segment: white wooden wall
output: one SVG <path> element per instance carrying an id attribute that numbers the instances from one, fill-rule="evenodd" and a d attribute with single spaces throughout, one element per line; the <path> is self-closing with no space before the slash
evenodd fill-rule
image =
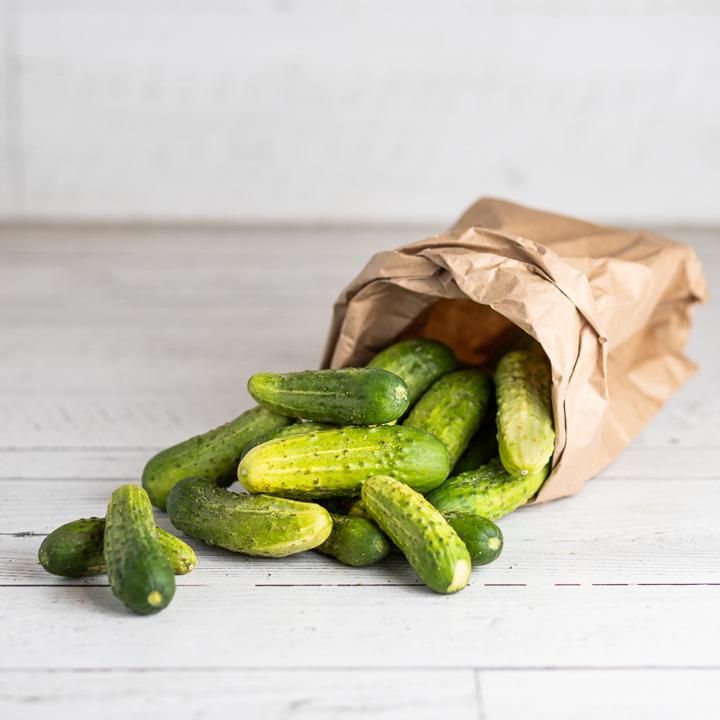
<path id="1" fill-rule="evenodd" d="M 244 221 L 391 221 L 448 222 L 479 194 L 501 195 L 531 204 L 616 222 L 720 222 L 720 3 L 709 0 L 497 0 L 493 1 L 323 0 L 0 0 L 0 215 L 12 218 L 202 219 Z"/>

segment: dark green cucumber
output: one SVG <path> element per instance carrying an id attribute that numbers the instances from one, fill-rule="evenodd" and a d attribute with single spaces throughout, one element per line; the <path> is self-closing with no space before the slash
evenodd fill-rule
<path id="1" fill-rule="evenodd" d="M 509 474 L 519 477 L 539 473 L 552 458 L 555 438 L 551 404 L 551 373 L 548 361 L 537 352 L 516 351 L 505 355 L 498 364 L 495 377 L 497 406 L 496 420 L 498 437 L 499 455 L 503 465 Z"/>
<path id="2" fill-rule="evenodd" d="M 397 375 L 403 379 L 407 385 L 410 403 L 411 407 L 431 384 L 444 375 L 455 370 L 457 364 L 453 351 L 446 345 L 440 342 L 426 339 L 415 339 L 397 342 L 379 353 L 368 363 L 368 367 L 384 369 Z"/>
<path id="3" fill-rule="evenodd" d="M 449 472 L 448 453 L 442 442 L 428 433 L 409 427 L 384 425 L 371 428 L 350 427 L 275 439 L 254 448 L 242 460 L 238 469 L 238 478 L 249 492 L 300 498 L 317 498 L 358 494 L 363 481 L 374 475 L 388 473 L 421 492 L 427 492 L 441 483 Z"/>
<path id="4" fill-rule="evenodd" d="M 315 548 L 319 552 L 334 557 L 341 562 L 350 566 L 361 567 L 371 565 L 385 558 L 389 551 L 390 545 L 386 537 L 371 520 L 360 517 L 353 517 L 336 514 L 332 514 L 332 532 L 325 542 Z"/>
<path id="5" fill-rule="evenodd" d="M 468 471 L 474 470 L 498 457 L 498 446 L 494 414 L 487 418 L 479 430 L 473 437 L 465 450 L 456 463 L 452 470 L 453 475 L 458 475 Z"/>
<path id="6" fill-rule="evenodd" d="M 128 484 L 120 487 L 112 493 L 107 509 L 104 536 L 104 554 L 110 585 L 115 595 L 129 608 L 141 614 L 157 613 L 168 605 L 175 593 L 175 580 L 173 570 L 164 554 L 158 538 L 151 504 L 147 493 L 140 487 Z"/>
<path id="7" fill-rule="evenodd" d="M 102 574 L 106 569 L 103 548 L 105 519 L 92 517 L 79 519 L 58 527 L 44 539 L 39 549 L 38 558 L 45 570 L 53 574 L 68 577 L 81 577 Z M 190 573 L 198 561 L 192 548 L 179 538 L 157 527 L 157 536 L 163 552 L 173 568 L 176 575 Z"/>
<path id="8" fill-rule="evenodd" d="M 470 513 L 444 513 L 443 515 L 464 543 L 474 564 L 479 565 L 487 564 L 495 560 L 501 554 L 503 546 L 503 536 L 500 528 L 491 521 L 481 516 Z"/>
<path id="9" fill-rule="evenodd" d="M 420 399 L 402 424 L 429 432 L 439 438 L 447 447 L 452 468 L 482 423 L 492 392 L 492 381 L 488 375 L 481 370 L 471 369 L 453 372 L 438 379 Z"/>
<path id="10" fill-rule="evenodd" d="M 283 374 L 271 373 L 259 373 L 252 376 L 248 383 L 248 391 L 259 404 L 277 412 L 293 417 L 343 425 L 371 425 L 387 423 L 400 417 L 408 408 L 408 390 L 403 380 L 394 374 L 380 369 L 355 368 L 309 371 Z"/>
<path id="11" fill-rule="evenodd" d="M 538 473 L 517 478 L 508 474 L 497 459 L 477 469 L 449 478 L 429 494 L 427 499 L 442 513 L 459 512 L 475 514 L 494 521 L 511 512 L 531 499 L 539 489 L 549 473 L 549 465 Z"/>
<path id="12" fill-rule="evenodd" d="M 337 426 L 328 423 L 306 422 L 296 422 L 276 430 L 259 436 L 246 445 L 242 453 L 241 458 L 245 456 L 251 449 L 272 439 L 294 435 L 299 435 L 334 428 Z"/>
<path id="13" fill-rule="evenodd" d="M 453 593 L 465 587 L 471 575 L 471 558 L 465 545 L 452 527 L 436 509 L 421 495 L 403 483 L 387 476 L 374 476 L 362 485 L 362 499 L 369 514 L 405 556 L 422 582 L 438 593 Z"/>
<path id="14" fill-rule="evenodd" d="M 277 430 L 291 422 L 289 418 L 260 407 L 256 407 L 247 411 L 234 420 L 202 435 L 196 436 L 160 452 L 150 459 L 143 470 L 142 483 L 153 504 L 161 509 L 165 509 L 167 495 L 176 483 L 189 476 L 203 476 L 221 485 L 229 485 L 235 480 L 237 468 L 244 447 L 256 437 Z"/>
<path id="15" fill-rule="evenodd" d="M 177 484 L 170 493 L 167 504 L 168 514 L 174 526 L 189 536 L 232 551 L 262 557 L 282 557 L 314 548 L 323 543 L 330 534 L 333 525 L 329 514 L 321 505 L 262 495 L 251 495 L 236 493 L 219 487 L 209 480 L 201 478 L 188 478 Z"/>

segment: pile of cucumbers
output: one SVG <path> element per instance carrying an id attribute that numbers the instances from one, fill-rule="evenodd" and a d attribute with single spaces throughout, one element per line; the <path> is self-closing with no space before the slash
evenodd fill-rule
<path id="1" fill-rule="evenodd" d="M 467 586 L 473 566 L 492 562 L 502 551 L 503 535 L 494 522 L 532 498 L 548 475 L 554 447 L 550 366 L 540 347 L 506 353 L 492 375 L 480 368 L 460 368 L 451 349 L 438 341 L 420 339 L 400 341 L 379 353 L 366 367 L 278 374 L 262 372 L 251 377 L 247 389 L 258 404 L 229 423 L 160 452 L 147 462 L 140 486 L 126 484 L 112 493 L 105 518 L 80 519 L 62 526 L 45 538 L 39 550 L 40 563 L 51 573 L 75 578 L 107 572 L 113 593 L 129 608 L 145 615 L 166 608 L 175 591 L 175 574 L 190 572 L 196 563 L 195 553 L 185 542 L 155 526 L 152 505 L 167 512 L 171 523 L 186 536 L 236 552 L 263 557 L 281 557 L 313 549 L 354 567 L 372 565 L 396 550 L 404 555 L 422 582 L 438 593 L 453 593 Z M 237 479 L 247 493 L 227 489 Z"/>

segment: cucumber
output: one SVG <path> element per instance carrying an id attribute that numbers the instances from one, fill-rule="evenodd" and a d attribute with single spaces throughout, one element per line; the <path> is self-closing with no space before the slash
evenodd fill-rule
<path id="1" fill-rule="evenodd" d="M 79 519 L 58 527 L 44 539 L 39 549 L 38 558 L 45 570 L 53 574 L 68 577 L 81 577 L 101 574 L 106 571 L 103 546 L 105 519 L 93 517 Z M 165 556 L 173 568 L 175 574 L 185 574 L 191 572 L 197 562 L 193 549 L 180 539 L 160 528 L 156 528 L 158 541 Z"/>
<path id="2" fill-rule="evenodd" d="M 498 460 L 494 460 L 474 471 L 470 471 L 447 479 L 443 484 L 428 494 L 427 498 L 441 513 L 459 512 L 475 514 L 494 521 L 511 512 L 531 499 L 539 489 L 549 473 L 549 465 L 538 473 L 517 478 L 508 474 Z"/>
<path id="3" fill-rule="evenodd" d="M 432 435 L 410 427 L 385 425 L 372 428 L 350 427 L 275 439 L 254 448 L 242 460 L 238 469 L 238 478 L 250 493 L 263 493 L 298 498 L 317 498 L 358 494 L 364 480 L 374 475 L 392 473 L 399 480 L 424 493 L 438 486 L 449 473 L 448 453 L 444 445 Z"/>
<path id="4" fill-rule="evenodd" d="M 110 585 L 115 595 L 129 608 L 141 614 L 157 613 L 168 605 L 175 593 L 175 580 L 173 570 L 163 552 L 156 530 L 151 503 L 145 489 L 129 484 L 120 487 L 112 493 L 107 510 L 104 537 L 104 554 Z"/>
<path id="5" fill-rule="evenodd" d="M 282 557 L 314 548 L 323 543 L 329 537 L 333 523 L 328 512 L 318 504 L 260 495 L 239 494 L 217 486 L 213 482 L 203 478 L 188 478 L 177 484 L 170 493 L 167 504 L 169 517 L 174 526 L 189 536 L 234 552 L 263 557 Z"/>
<path id="6" fill-rule="evenodd" d="M 387 423 L 400 417 L 408 408 L 408 390 L 403 380 L 393 373 L 379 369 L 356 368 L 309 371 L 283 374 L 271 373 L 259 373 L 252 376 L 248 383 L 248 391 L 259 404 L 272 410 L 293 417 L 343 425 L 371 425 Z"/>
<path id="7" fill-rule="evenodd" d="M 481 370 L 471 369 L 454 372 L 439 378 L 420 399 L 404 421 L 402 425 L 424 430 L 436 436 L 446 445 L 449 453 L 450 465 L 454 465 L 483 421 L 492 391 L 492 381 L 488 375 Z"/>
<path id="8" fill-rule="evenodd" d="M 468 471 L 474 470 L 498 457 L 498 448 L 496 428 L 494 414 L 482 424 L 480 429 L 473 437 L 465 450 L 456 463 L 452 470 L 453 475 L 458 475 Z"/>
<path id="9" fill-rule="evenodd" d="M 522 351 L 505 354 L 498 364 L 495 377 L 497 406 L 497 433 L 500 459 L 507 472 L 516 477 L 535 474 L 542 471 L 553 455 L 555 435 L 551 407 L 551 376 L 548 361 L 537 353 Z"/>
<path id="10" fill-rule="evenodd" d="M 256 437 L 279 429 L 292 421 L 288 418 L 263 408 L 256 407 L 247 411 L 232 421 L 204 434 L 196 436 L 160 452 L 150 459 L 143 470 L 142 483 L 153 504 L 160 509 L 165 509 L 167 495 L 175 484 L 186 477 L 201 475 L 221 485 L 229 485 L 234 481 L 238 463 L 244 447 Z"/>
<path id="11" fill-rule="evenodd" d="M 459 536 L 466 546 L 473 563 L 477 565 L 485 565 L 495 560 L 501 554 L 503 546 L 503 536 L 500 528 L 491 521 L 481 516 L 470 513 L 444 513 L 443 515 Z"/>
<path id="12" fill-rule="evenodd" d="M 446 345 L 440 342 L 426 339 L 414 339 L 397 342 L 379 353 L 368 363 L 368 367 L 387 370 L 401 377 L 407 385 L 410 406 L 412 406 L 431 384 L 444 375 L 455 370 L 457 364 L 453 351 Z"/>
<path id="13" fill-rule="evenodd" d="M 318 552 L 334 557 L 342 563 L 356 567 L 364 567 L 378 562 L 386 557 L 390 549 L 390 545 L 386 537 L 373 522 L 365 518 L 332 514 L 332 532 L 325 542 L 315 548 Z"/>
<path id="14" fill-rule="evenodd" d="M 364 504 L 362 499 L 358 499 L 353 503 L 349 509 L 347 514 L 350 516 L 364 518 L 368 518 L 370 517 Z"/>
<path id="15" fill-rule="evenodd" d="M 307 422 L 296 422 L 268 433 L 258 436 L 245 446 L 242 453 L 241 458 L 245 456 L 251 449 L 272 439 L 294 435 L 306 434 L 336 427 L 335 425 L 325 423 Z"/>
<path id="16" fill-rule="evenodd" d="M 452 593 L 460 590 L 466 586 L 471 574 L 471 558 L 465 545 L 452 527 L 436 509 L 421 495 L 402 482 L 388 476 L 374 476 L 362 485 L 362 499 L 371 517 L 403 553 L 422 582 L 438 593 Z"/>

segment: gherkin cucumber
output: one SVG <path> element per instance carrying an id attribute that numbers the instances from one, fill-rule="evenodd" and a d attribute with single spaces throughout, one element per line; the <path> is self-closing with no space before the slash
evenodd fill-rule
<path id="1" fill-rule="evenodd" d="M 254 407 L 230 422 L 204 434 L 196 436 L 160 452 L 150 459 L 143 470 L 142 483 L 154 505 L 164 510 L 167 496 L 174 484 L 187 477 L 201 475 L 221 485 L 229 485 L 235 480 L 237 467 L 244 447 L 256 437 L 277 430 L 291 422 L 289 418 L 260 407 Z"/>
<path id="2" fill-rule="evenodd" d="M 404 426 L 414 427 L 431 433 L 440 439 L 448 448 L 451 467 L 456 462 L 483 421 L 492 391 L 492 381 L 488 375 L 481 370 L 471 369 L 453 372 L 442 377 L 433 384 L 415 405 L 403 423 Z"/>
<path id="3" fill-rule="evenodd" d="M 438 593 L 453 593 L 465 587 L 471 575 L 471 559 L 466 547 L 456 532 L 438 511 L 421 495 L 403 483 L 386 476 L 374 476 L 362 484 L 362 499 L 368 512 L 378 525 L 404 554 L 422 582 Z"/>
<path id="4" fill-rule="evenodd" d="M 511 512 L 531 499 L 539 489 L 549 473 L 549 465 L 538 473 L 521 477 L 514 477 L 508 474 L 497 459 L 477 469 L 449 478 L 426 497 L 441 513 L 460 512 L 475 514 L 494 521 Z"/>
<path id="5" fill-rule="evenodd" d="M 299 435 L 329 429 L 336 427 L 335 425 L 325 423 L 309 422 L 296 422 L 281 428 L 259 436 L 246 445 L 240 457 L 244 457 L 251 449 L 272 439 L 294 435 Z"/>
<path id="6" fill-rule="evenodd" d="M 407 410 L 409 401 L 407 386 L 399 376 L 385 370 L 366 368 L 346 368 L 344 369 L 308 371 L 283 374 L 271 373 L 259 373 L 252 376 L 248 383 L 248 391 L 259 404 L 272 410 L 293 417 L 344 425 L 372 425 L 386 423 L 397 419 Z"/>
<path id="7" fill-rule="evenodd" d="M 371 428 L 349 427 L 275 439 L 254 448 L 242 460 L 238 469 L 238 478 L 248 491 L 297 498 L 314 498 L 357 495 L 364 480 L 376 474 L 391 473 L 399 480 L 422 492 L 427 492 L 441 483 L 449 472 L 448 452 L 442 442 L 428 433 L 409 427 L 384 425 Z"/>
<path id="8" fill-rule="evenodd" d="M 457 363 L 452 350 L 446 345 L 440 342 L 427 339 L 414 339 L 397 342 L 379 353 L 368 363 L 368 367 L 384 369 L 397 375 L 405 381 L 408 389 L 410 406 L 412 406 L 431 384 L 444 375 L 455 370 Z"/>
<path id="9" fill-rule="evenodd" d="M 166 607 L 174 596 L 175 582 L 173 570 L 164 554 L 159 541 L 150 501 L 146 492 L 140 487 L 128 484 L 120 487 L 112 493 L 107 510 L 104 537 L 104 554 L 110 585 L 115 595 L 129 608 L 141 614 L 155 613 Z"/>
<path id="10" fill-rule="evenodd" d="M 467 447 L 455 464 L 452 470 L 453 475 L 458 475 L 468 471 L 474 470 L 498 457 L 498 450 L 497 435 L 494 414 L 487 419 L 470 441 Z"/>
<path id="11" fill-rule="evenodd" d="M 38 553 L 39 561 L 45 570 L 53 574 L 68 577 L 81 577 L 105 573 L 106 568 L 103 549 L 105 518 L 80 518 L 57 528 L 44 539 Z M 164 554 L 176 574 L 190 573 L 197 563 L 196 555 L 192 548 L 179 538 L 157 527 L 157 538 Z"/>
<path id="12" fill-rule="evenodd" d="M 503 536 L 500 528 L 491 521 L 477 514 L 453 512 L 442 514 L 457 533 L 467 548 L 473 563 L 477 565 L 487 564 L 495 560 L 501 554 L 503 546 Z"/>
<path id="13" fill-rule="evenodd" d="M 497 426 L 499 453 L 502 464 L 510 475 L 517 476 L 532 475 L 541 471 L 552 457 L 555 437 L 551 404 L 551 377 L 549 363 L 537 353 L 517 351 L 505 355 L 498 364 L 495 377 L 497 406 Z"/>
<path id="14" fill-rule="evenodd" d="M 315 548 L 318 552 L 334 557 L 341 562 L 350 566 L 361 567 L 370 565 L 380 561 L 388 555 L 390 544 L 385 536 L 372 521 L 361 517 L 353 517 L 336 514 L 331 514 L 333 524 L 331 534 L 322 544 Z"/>
<path id="15" fill-rule="evenodd" d="M 167 505 L 169 517 L 174 526 L 189 536 L 232 551 L 261 557 L 282 557 L 314 548 L 323 543 L 329 537 L 333 523 L 328 512 L 318 504 L 261 495 L 238 494 L 219 487 L 209 480 L 201 478 L 187 478 L 176 485 L 169 495 Z"/>

